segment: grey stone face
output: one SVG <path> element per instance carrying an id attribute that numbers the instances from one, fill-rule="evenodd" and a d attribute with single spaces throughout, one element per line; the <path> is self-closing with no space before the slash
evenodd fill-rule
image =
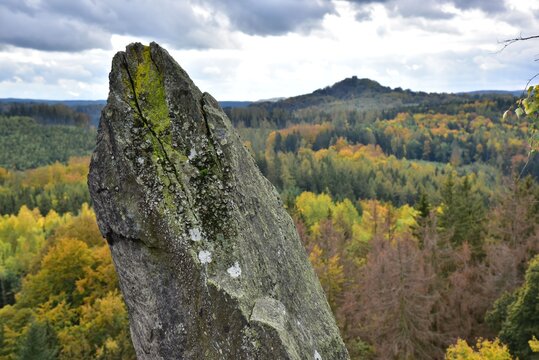
<path id="1" fill-rule="evenodd" d="M 349 359 L 320 285 L 309 263 L 292 221 L 286 212 L 274 187 L 263 177 L 226 116 L 212 96 L 201 92 L 169 54 L 155 43 L 145 46 L 137 43 L 116 54 L 112 63 L 108 102 L 102 113 L 96 147 L 91 163 L 89 185 L 101 232 L 108 241 L 129 313 L 132 338 L 139 359 Z"/>

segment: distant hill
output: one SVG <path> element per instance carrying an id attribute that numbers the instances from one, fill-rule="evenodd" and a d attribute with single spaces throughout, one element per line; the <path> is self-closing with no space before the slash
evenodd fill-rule
<path id="1" fill-rule="evenodd" d="M 458 94 L 479 95 L 510 95 L 518 97 L 522 96 L 523 92 L 523 90 L 475 90 L 477 91 L 461 92 L 456 93 Z"/>
<path id="2" fill-rule="evenodd" d="M 272 98 L 266 99 L 261 99 L 254 102 L 253 103 L 271 102 L 275 102 L 280 101 L 286 99 L 286 97 L 276 97 Z"/>
<path id="3" fill-rule="evenodd" d="M 62 105 L 72 110 L 72 112 L 85 114 L 89 119 L 89 124 L 96 126 L 98 125 L 101 110 L 107 102 L 104 100 L 55 100 L 33 99 L 4 98 L 0 100 L 0 113 L 7 115 L 17 115 L 30 116 L 42 123 L 55 123 L 54 115 L 51 118 L 51 109 L 60 109 Z M 16 108 L 17 112 L 13 113 L 12 108 Z M 60 122 L 63 124 L 69 124 L 69 122 Z M 41 121 L 46 118 L 48 121 Z"/>
<path id="4" fill-rule="evenodd" d="M 22 105 L 28 104 L 39 105 L 49 105 L 47 106 L 63 105 L 73 109 L 76 112 L 85 114 L 89 117 L 91 125 L 98 126 L 100 116 L 102 108 L 106 105 L 106 100 L 56 100 L 34 99 L 4 98 L 0 99 L 0 113 L 2 113 L 1 109 L 11 104 Z M 219 101 L 222 108 L 243 108 L 248 106 L 254 102 L 248 101 Z M 23 113 L 24 114 L 12 114 L 15 115 L 31 115 Z"/>
<path id="5" fill-rule="evenodd" d="M 412 107 L 437 106 L 441 104 L 455 103 L 462 103 L 485 96 L 513 97 L 522 95 L 522 91 L 488 90 L 481 90 L 457 93 L 428 93 L 420 91 L 403 90 L 402 88 L 390 88 L 370 79 L 353 76 L 326 87 L 316 90 L 311 93 L 287 98 L 277 101 L 263 101 L 251 103 L 250 107 L 261 107 L 268 110 L 283 109 L 291 111 L 308 108 L 332 108 L 337 107 L 349 110 L 365 110 L 376 109 L 380 110 L 404 107 L 405 108 Z"/>
<path id="6" fill-rule="evenodd" d="M 389 118 L 399 111 L 430 112 L 434 111 L 446 113 L 450 113 L 461 104 L 472 102 L 483 97 L 493 97 L 502 102 L 502 106 L 514 103 L 514 96 L 521 96 L 521 91 L 487 90 L 481 90 L 457 93 L 433 93 L 419 92 L 384 86 L 374 80 L 354 76 L 344 79 L 332 85 L 314 91 L 310 93 L 287 98 L 278 98 L 256 101 L 223 101 L 219 102 L 235 124 L 242 122 L 246 125 L 253 124 L 265 118 L 282 126 L 287 122 L 294 122 L 294 113 L 302 109 L 322 113 L 332 112 L 337 110 L 352 111 L 373 111 L 386 114 Z M 88 115 L 92 125 L 97 126 L 102 108 L 106 105 L 106 100 L 48 100 L 7 98 L 9 99 L 0 99 L 0 105 L 7 103 L 15 103 L 60 104 L 73 108 L 76 112 L 80 112 Z"/>
<path id="7" fill-rule="evenodd" d="M 273 108 L 285 108 L 292 110 L 325 104 L 337 101 L 357 99 L 363 97 L 372 97 L 392 92 L 391 88 L 380 85 L 378 82 L 368 79 L 360 79 L 355 76 L 353 76 L 321 89 L 316 90 L 311 93 L 292 97 L 276 101 L 261 101 L 251 104 L 251 106 L 259 106 Z"/>
<path id="8" fill-rule="evenodd" d="M 243 108 L 248 106 L 254 102 L 248 101 L 219 101 L 220 106 L 223 108 Z"/>
<path id="9" fill-rule="evenodd" d="M 292 111 L 309 108 L 320 110 L 326 110 L 337 107 L 347 110 L 369 110 L 376 109 L 380 110 L 401 107 L 417 106 L 423 104 L 436 104 L 442 102 L 464 100 L 461 95 L 456 94 L 436 93 L 415 92 L 398 88 L 393 89 L 383 85 L 373 80 L 354 76 L 340 81 L 330 86 L 316 90 L 311 93 L 288 98 L 274 102 L 257 102 L 250 105 L 250 107 L 262 107 L 271 111 L 277 109 Z"/>
<path id="10" fill-rule="evenodd" d="M 57 104 L 61 104 L 72 107 L 78 106 L 95 105 L 100 105 L 104 106 L 106 104 L 106 100 L 57 100 L 35 99 L 8 98 L 0 98 L 0 103 L 35 103 L 52 105 Z"/>
<path id="11" fill-rule="evenodd" d="M 38 123 L 42 125 L 72 125 L 82 127 L 89 127 L 91 124 L 90 116 L 86 113 L 78 110 L 77 108 L 68 106 L 60 103 L 50 104 L 42 102 L 24 102 L 4 102 L 0 103 L 0 115 L 9 117 L 16 116 L 24 116 L 33 118 Z"/>
<path id="12" fill-rule="evenodd" d="M 481 91 L 469 93 L 428 93 L 420 91 L 403 90 L 402 88 L 391 88 L 369 79 L 353 76 L 307 94 L 292 97 L 276 101 L 255 102 L 244 108 L 225 109 L 234 124 L 249 127 L 259 127 L 264 121 L 279 128 L 285 127 L 292 123 L 320 123 L 335 118 L 335 113 L 354 113 L 354 117 L 364 119 L 390 119 L 400 112 L 453 114 L 462 110 L 462 104 L 471 104 L 484 98 L 492 99 L 496 104 L 491 109 L 494 117 L 499 111 L 503 112 L 515 102 L 514 92 L 495 92 Z"/>
<path id="13" fill-rule="evenodd" d="M 361 96 L 367 93 L 373 94 L 388 93 L 393 90 L 389 87 L 381 86 L 378 82 L 365 78 L 359 79 L 355 76 L 352 77 L 345 79 L 325 88 L 316 90 L 312 93 L 313 95 L 330 96 L 339 99 L 347 99 Z"/>

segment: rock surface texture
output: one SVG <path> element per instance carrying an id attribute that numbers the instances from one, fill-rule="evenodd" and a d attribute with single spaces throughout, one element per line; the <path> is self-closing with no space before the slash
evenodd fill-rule
<path id="1" fill-rule="evenodd" d="M 170 55 L 155 43 L 146 46 L 136 43 L 115 54 L 110 75 L 110 93 L 100 121 L 97 144 L 91 163 L 89 185 L 101 232 L 108 240 L 129 314 L 132 339 L 139 359 L 349 359 L 320 285 L 309 263 L 292 221 L 285 210 L 274 187 L 263 177 L 226 116 L 214 98 L 200 91 Z"/>

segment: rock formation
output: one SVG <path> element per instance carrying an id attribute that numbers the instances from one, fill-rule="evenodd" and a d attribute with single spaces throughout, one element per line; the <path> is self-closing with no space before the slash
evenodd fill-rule
<path id="1" fill-rule="evenodd" d="M 132 339 L 139 359 L 349 359 L 320 285 L 309 263 L 292 221 L 284 209 L 276 190 L 261 174 L 216 100 L 196 87 L 185 72 L 166 51 L 154 43 L 146 46 L 136 43 L 115 54 L 110 75 L 110 93 L 100 121 L 97 144 L 91 163 L 89 185 L 101 232 L 108 240 L 129 314 Z"/>

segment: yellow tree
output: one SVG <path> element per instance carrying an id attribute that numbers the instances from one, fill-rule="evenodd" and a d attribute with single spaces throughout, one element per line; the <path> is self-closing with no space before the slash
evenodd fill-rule
<path id="1" fill-rule="evenodd" d="M 318 276 L 332 310 L 335 312 L 342 294 L 343 286 L 345 280 L 343 267 L 340 263 L 340 259 L 339 255 L 335 255 L 329 258 L 325 258 L 322 249 L 316 244 L 309 255 L 309 259 Z"/>
<path id="2" fill-rule="evenodd" d="M 448 360 L 511 360 L 513 359 L 509 352 L 508 347 L 500 342 L 497 338 L 493 341 L 478 339 L 475 349 L 469 345 L 465 340 L 458 339 L 457 343 L 449 347 L 446 352 L 445 359 Z"/>
<path id="3" fill-rule="evenodd" d="M 308 226 L 311 227 L 316 223 L 323 219 L 327 219 L 329 216 L 334 206 L 331 197 L 327 194 L 321 194 L 317 195 L 311 192 L 304 192 L 296 198 L 296 208 L 298 212 Z"/>

